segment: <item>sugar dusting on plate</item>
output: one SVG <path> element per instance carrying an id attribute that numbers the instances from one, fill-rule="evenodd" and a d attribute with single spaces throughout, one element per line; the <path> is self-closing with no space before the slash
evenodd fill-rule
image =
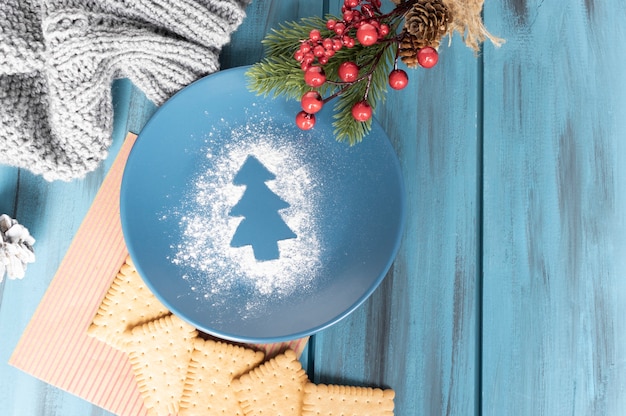
<path id="1" fill-rule="evenodd" d="M 297 142 L 303 138 L 286 136 L 282 130 L 269 123 L 256 122 L 210 133 L 207 137 L 203 163 L 185 195 L 177 212 L 168 215 L 176 215 L 180 230 L 180 241 L 173 241 L 171 261 L 186 272 L 183 278 L 189 281 L 190 291 L 219 307 L 229 296 L 252 293 L 245 308 L 252 312 L 273 297 L 285 297 L 297 290 L 302 291 L 311 288 L 320 265 L 320 241 L 318 226 L 319 185 L 315 174 L 304 160 L 302 151 Z M 260 261 L 256 259 L 251 246 L 231 247 L 231 240 L 243 218 L 228 215 L 246 190 L 246 186 L 234 185 L 233 179 L 249 156 L 256 157 L 276 178 L 266 182 L 267 187 L 290 206 L 279 211 L 280 216 L 297 237 L 277 241 L 280 255 L 277 259 Z M 224 140 L 224 134 L 233 135 Z"/>

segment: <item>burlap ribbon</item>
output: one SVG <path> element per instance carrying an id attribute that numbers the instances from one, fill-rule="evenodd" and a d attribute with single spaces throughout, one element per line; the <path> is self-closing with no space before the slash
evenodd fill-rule
<path id="1" fill-rule="evenodd" d="M 406 3 L 408 1 L 416 3 L 423 3 L 433 1 L 439 1 L 445 5 L 449 11 L 450 17 L 450 22 L 447 28 L 447 33 L 451 39 L 454 32 L 460 33 L 466 45 L 476 51 L 478 51 L 481 43 L 488 39 L 496 46 L 500 46 L 504 41 L 488 32 L 483 23 L 481 14 L 482 12 L 484 0 L 391 0 L 396 4 Z"/>

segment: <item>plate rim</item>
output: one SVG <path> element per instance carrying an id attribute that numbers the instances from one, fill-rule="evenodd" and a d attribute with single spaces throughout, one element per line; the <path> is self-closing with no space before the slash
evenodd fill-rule
<path id="1" fill-rule="evenodd" d="M 320 324 L 305 330 L 296 331 L 280 336 L 243 336 L 212 328 L 188 317 L 183 313 L 157 290 L 151 279 L 145 276 L 142 265 L 142 260 L 137 261 L 137 251 L 128 236 L 128 222 L 126 198 L 124 190 L 128 172 L 128 161 L 124 168 L 120 190 L 120 217 L 124 241 L 129 254 L 140 277 L 159 301 L 172 313 L 195 327 L 200 331 L 229 341 L 245 343 L 276 343 L 289 341 L 310 336 L 332 326 L 346 318 L 362 305 L 378 288 L 384 280 L 395 260 L 404 237 L 407 218 L 407 205 L 406 185 L 398 156 L 386 132 L 374 117 L 372 122 L 378 124 L 383 135 L 383 140 L 392 154 L 394 176 L 398 178 L 399 192 L 399 212 L 400 216 L 393 245 L 388 259 L 381 269 L 380 273 L 369 287 L 348 307 L 338 314 Z M 221 70 L 198 79 L 188 85 L 177 92 L 156 110 L 142 128 L 138 135 L 128 157 L 129 161 L 133 156 L 133 152 L 149 126 L 158 121 L 159 114 L 168 108 L 168 103 L 174 102 L 187 90 L 213 77 L 225 76 L 237 72 L 245 73 L 253 65 L 245 65 Z M 283 99 L 266 96 L 260 99 Z"/>

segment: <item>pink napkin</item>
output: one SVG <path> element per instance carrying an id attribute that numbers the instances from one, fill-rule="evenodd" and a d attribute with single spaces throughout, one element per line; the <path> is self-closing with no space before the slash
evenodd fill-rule
<path id="1" fill-rule="evenodd" d="M 111 412 L 123 416 L 147 415 L 126 355 L 102 342 L 88 336 L 86 332 L 104 296 L 128 254 L 123 238 L 119 212 L 119 201 L 121 182 L 125 163 L 137 136 L 129 133 L 77 233 L 55 276 L 9 361 L 12 365 L 46 382 L 63 389 Z M 265 351 L 270 357 L 287 348 L 292 348 L 299 356 L 307 344 L 308 337 L 286 343 L 254 346 Z"/>

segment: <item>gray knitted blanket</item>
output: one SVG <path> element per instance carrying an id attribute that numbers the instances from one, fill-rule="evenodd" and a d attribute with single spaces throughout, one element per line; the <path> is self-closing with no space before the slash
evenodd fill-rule
<path id="1" fill-rule="evenodd" d="M 243 19 L 245 6 L 251 0 L 0 0 L 0 163 L 27 169 L 49 180 L 69 180 L 80 177 L 95 169 L 106 156 L 111 141 L 112 117 L 111 83 L 114 79 L 127 77 L 158 105 L 189 83 L 218 69 L 219 52 Z"/>

